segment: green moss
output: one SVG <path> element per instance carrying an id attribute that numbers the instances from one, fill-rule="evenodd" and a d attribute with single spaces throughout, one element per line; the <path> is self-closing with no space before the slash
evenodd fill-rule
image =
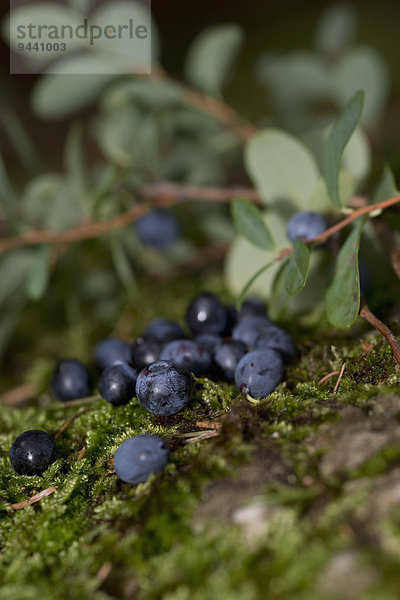
<path id="1" fill-rule="evenodd" d="M 369 423 L 370 404 L 386 392 L 396 392 L 398 376 L 390 351 L 378 334 L 364 338 L 374 347 L 367 353 L 356 338 L 311 339 L 299 336 L 300 358 L 288 367 L 286 381 L 270 396 L 252 405 L 230 384 L 218 384 L 202 377 L 196 380 L 193 400 L 186 410 L 172 418 L 157 418 L 144 411 L 134 398 L 127 406 L 115 408 L 100 399 L 74 407 L 51 400 L 46 390 L 59 338 L 46 339 L 46 350 L 20 349 L 18 339 L 13 347 L 18 358 L 36 355 L 38 360 L 31 362 L 21 381 L 16 359 L 7 379 L 15 385 L 33 381 L 39 394 L 27 407 L 1 407 L 0 432 L 0 598 L 6 600 L 78 598 L 96 600 L 116 598 L 194 600 L 219 598 L 249 600 L 265 597 L 265 589 L 272 600 L 319 598 L 321 578 L 338 551 L 357 548 L 367 568 L 374 566 L 378 578 L 359 597 L 377 599 L 377 582 L 388 591 L 380 597 L 390 599 L 396 578 L 393 556 L 387 549 L 400 541 L 398 518 L 385 514 L 380 535 L 373 553 L 369 552 L 369 534 L 359 514 L 360 508 L 368 512 L 366 493 L 374 488 L 374 479 L 395 472 L 399 457 L 399 447 L 390 442 L 356 468 L 332 479 L 323 475 L 324 450 L 311 453 L 312 441 L 339 423 L 346 408 L 352 407 Z M 164 472 L 133 488 L 117 480 L 111 460 L 118 445 L 129 436 L 145 431 L 165 436 L 172 449 L 171 460 Z M 123 312 L 114 332 L 127 338 L 141 331 L 146 321 L 160 313 L 175 319 L 183 314 L 189 296 L 205 286 L 202 277 L 189 284 L 183 280 L 157 288 L 150 285 Z M 24 429 L 41 428 L 54 435 L 71 418 L 75 418 L 57 439 L 57 459 L 41 477 L 17 477 L 9 464 L 8 451 L 14 438 Z M 50 486 L 57 486 L 56 491 L 36 504 L 11 512 L 10 505 L 24 500 Z M 256 522 L 235 519 L 237 512 L 254 502 L 260 506 Z M 65 353 L 72 354 L 82 336 L 80 328 L 65 337 Z M 86 323 L 87 338 L 78 356 L 84 358 L 99 335 Z M 195 436 L 216 422 L 221 424 L 217 437 L 194 442 Z M 339 369 L 344 361 L 347 365 L 337 391 L 333 392 L 337 375 L 320 384 L 320 378 Z M 221 292 L 220 278 L 211 275 L 206 288 Z"/>

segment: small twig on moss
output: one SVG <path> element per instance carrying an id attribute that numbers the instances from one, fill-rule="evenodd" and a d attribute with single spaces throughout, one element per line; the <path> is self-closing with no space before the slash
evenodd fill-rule
<path id="1" fill-rule="evenodd" d="M 383 335 L 391 347 L 396 362 L 400 365 L 400 346 L 394 333 L 377 317 L 372 313 L 368 306 L 364 303 L 361 308 L 359 314 L 363 318 L 368 322 Z"/>
<path id="2" fill-rule="evenodd" d="M 22 509 L 33 504 L 50 495 L 55 492 L 58 486 L 50 486 L 50 487 L 36 494 L 30 498 L 24 501 L 18 503 L 12 504 L 8 507 L 8 512 L 11 512 Z"/>
<path id="3" fill-rule="evenodd" d="M 333 393 L 336 393 L 338 389 L 340 383 L 342 379 L 346 365 L 346 364 L 344 361 L 341 368 L 336 382 L 333 391 Z"/>
<path id="4" fill-rule="evenodd" d="M 318 382 L 318 384 L 323 384 L 325 383 L 331 378 L 339 373 L 339 371 L 335 370 L 337 371 L 333 371 L 322 377 Z"/>
<path id="5" fill-rule="evenodd" d="M 35 394 L 35 387 L 32 383 L 28 383 L 13 388 L 5 393 L 1 396 L 1 400 L 4 405 L 11 406 L 16 406 L 23 403 L 32 398 Z"/>
<path id="6" fill-rule="evenodd" d="M 184 443 L 187 444 L 193 443 L 216 437 L 219 435 L 219 431 L 214 429 L 212 430 L 201 432 L 195 432 L 191 433 L 192 437 L 189 438 L 184 440 Z"/>
<path id="7" fill-rule="evenodd" d="M 82 460 L 83 457 L 86 451 L 86 446 L 83 446 L 78 455 L 76 459 L 78 461 Z"/>
<path id="8" fill-rule="evenodd" d="M 90 408 L 86 408 L 81 411 L 80 411 L 64 423 L 54 436 L 56 440 L 75 420 L 90 410 L 92 410 Z"/>
<path id="9" fill-rule="evenodd" d="M 217 421 L 198 421 L 200 422 L 196 422 L 196 426 L 202 428 L 208 429 L 212 429 L 219 430 L 221 427 L 221 422 Z"/>
<path id="10" fill-rule="evenodd" d="M 75 400 L 66 401 L 62 403 L 65 408 L 67 408 L 75 406 L 79 406 L 87 404 L 92 404 L 102 398 L 99 394 L 95 394 L 95 395 L 84 398 L 80 398 Z"/>
<path id="11" fill-rule="evenodd" d="M 111 572 L 112 568 L 112 563 L 110 562 L 105 562 L 99 569 L 96 574 L 95 576 L 97 580 L 99 583 L 103 583 L 107 578 Z"/>

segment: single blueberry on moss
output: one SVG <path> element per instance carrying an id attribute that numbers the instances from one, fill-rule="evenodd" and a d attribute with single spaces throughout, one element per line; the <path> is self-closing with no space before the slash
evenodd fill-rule
<path id="1" fill-rule="evenodd" d="M 181 339 L 186 337 L 182 329 L 178 323 L 172 320 L 167 319 L 163 317 L 157 317 L 148 324 L 143 337 L 149 340 L 157 341 L 161 344 L 164 344 L 176 339 Z"/>
<path id="2" fill-rule="evenodd" d="M 48 467 L 51 462 L 54 455 L 56 447 L 53 439 L 47 432 L 40 430 L 30 430 L 20 434 L 13 443 L 10 450 L 9 456 L 11 464 L 14 469 L 18 474 L 31 476 L 42 474 Z"/>
<path id="3" fill-rule="evenodd" d="M 188 326 L 193 335 L 204 333 L 210 333 L 221 334 L 226 330 L 229 319 L 228 310 L 221 302 L 217 296 L 209 292 L 204 292 L 197 295 L 191 302 L 187 310 L 186 319 Z"/>
<path id="4" fill-rule="evenodd" d="M 272 348 L 280 353 L 285 363 L 289 363 L 294 358 L 296 350 L 292 336 L 289 333 L 275 325 L 272 325 L 262 330 L 257 337 L 254 344 L 256 349 L 267 348 Z"/>
<path id="5" fill-rule="evenodd" d="M 243 343 L 237 340 L 226 340 L 216 347 L 213 358 L 214 358 L 214 362 L 217 368 L 217 375 L 222 378 L 228 381 L 233 381 L 234 379 L 235 371 L 238 364 L 241 359 L 247 352 L 247 346 Z"/>
<path id="6" fill-rule="evenodd" d="M 155 361 L 159 358 L 162 347 L 162 343 L 154 339 L 143 337 L 138 337 L 132 345 L 131 352 L 132 361 L 136 368 L 140 370 L 149 364 Z"/>
<path id="7" fill-rule="evenodd" d="M 103 398 L 115 406 L 126 404 L 135 396 L 136 390 L 137 371 L 130 364 L 121 362 L 113 365 L 104 370 L 101 375 L 98 382 L 98 390 Z"/>
<path id="8" fill-rule="evenodd" d="M 162 416 L 169 416 L 178 413 L 190 401 L 191 383 L 191 376 L 188 370 L 183 366 L 168 360 L 158 360 L 146 367 L 139 373 L 136 384 L 136 393 L 138 401 L 145 409 L 154 414 Z"/>
<path id="9" fill-rule="evenodd" d="M 138 484 L 147 480 L 150 474 L 159 472 L 163 470 L 167 463 L 169 458 L 169 448 L 162 438 L 153 434 L 144 434 L 131 437 L 126 440 L 119 446 L 114 455 L 114 466 L 117 476 L 123 481 L 132 485 Z"/>
<path id="10" fill-rule="evenodd" d="M 65 401 L 88 397 L 91 393 L 91 379 L 90 374 L 84 365 L 78 359 L 66 359 L 58 362 L 55 370 L 52 375 L 50 384 L 52 393 L 58 400 Z"/>
<path id="11" fill-rule="evenodd" d="M 131 357 L 131 349 L 129 344 L 117 338 L 106 338 L 98 343 L 95 347 L 94 352 L 94 359 L 97 367 L 101 370 L 105 369 L 118 361 L 129 362 Z"/>
<path id="12" fill-rule="evenodd" d="M 248 346 L 253 347 L 256 339 L 262 329 L 263 330 L 272 324 L 266 316 L 248 316 L 238 322 L 232 330 L 232 338 L 242 342 Z"/>
<path id="13" fill-rule="evenodd" d="M 240 390 L 254 398 L 261 398 L 266 396 L 273 392 L 282 379 L 284 371 L 284 367 L 282 358 L 278 352 L 269 348 L 254 350 L 244 355 L 237 365 L 235 373 L 235 383 Z"/>
<path id="14" fill-rule="evenodd" d="M 165 345 L 161 352 L 160 357 L 162 359 L 169 360 L 182 365 L 197 376 L 207 373 L 211 366 L 212 359 L 210 354 L 203 346 L 192 340 L 174 340 Z"/>

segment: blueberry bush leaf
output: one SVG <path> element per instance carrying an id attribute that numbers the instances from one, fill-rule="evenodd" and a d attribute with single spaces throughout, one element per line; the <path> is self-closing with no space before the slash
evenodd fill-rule
<path id="1" fill-rule="evenodd" d="M 305 286 L 309 270 L 310 254 L 309 248 L 304 242 L 299 239 L 296 239 L 293 244 L 293 251 L 287 262 L 285 269 L 285 283 L 286 291 L 291 295 L 296 294 Z"/>
<path id="2" fill-rule="evenodd" d="M 330 131 L 324 147 L 323 158 L 323 172 L 329 196 L 334 206 L 340 208 L 340 202 L 338 176 L 342 157 L 345 148 L 358 123 L 362 110 L 364 93 L 359 91 L 352 98 L 348 103 L 342 113 L 333 125 Z"/>
<path id="3" fill-rule="evenodd" d="M 26 284 L 26 289 L 27 297 L 32 300 L 37 300 L 41 298 L 45 292 L 48 282 L 50 274 L 50 246 L 43 244 L 32 253 L 33 263 Z"/>
<path id="4" fill-rule="evenodd" d="M 275 247 L 273 239 L 269 230 L 262 217 L 260 210 L 248 200 L 241 198 L 235 198 L 231 205 L 231 213 L 233 221 L 238 232 L 252 243 L 260 248 L 267 250 L 271 250 Z"/>
<path id="5" fill-rule="evenodd" d="M 248 173 L 264 202 L 269 205 L 274 204 L 278 205 L 283 201 L 289 201 L 295 210 L 306 210 L 309 198 L 318 180 L 319 173 L 316 161 L 305 145 L 289 134 L 274 128 L 268 128 L 253 136 L 247 144 L 245 150 L 245 162 Z"/>
<path id="6" fill-rule="evenodd" d="M 322 15 L 317 26 L 315 34 L 315 47 L 322 53 L 328 57 L 335 56 L 340 52 L 353 40 L 357 25 L 357 19 L 356 12 L 353 6 L 343 3 L 335 3 L 326 10 Z"/>
<path id="7" fill-rule="evenodd" d="M 185 69 L 186 78 L 192 84 L 208 94 L 220 95 L 224 85 L 229 79 L 232 73 L 235 61 L 243 41 L 243 31 L 238 25 L 231 23 L 209 27 L 199 34 L 194 40 L 186 58 Z"/>
<path id="8" fill-rule="evenodd" d="M 341 248 L 337 257 L 334 276 L 332 281 L 326 293 L 325 304 L 328 321 L 336 328 L 343 329 L 350 327 L 354 322 L 358 315 L 360 304 L 360 287 L 358 257 L 361 231 L 366 219 L 360 219 L 355 224 L 352 231 Z"/>
<path id="9" fill-rule="evenodd" d="M 255 281 L 266 271 L 273 265 L 275 261 L 271 261 L 266 264 L 256 271 L 250 278 L 243 287 L 236 300 L 236 308 L 239 310 L 247 294 Z"/>

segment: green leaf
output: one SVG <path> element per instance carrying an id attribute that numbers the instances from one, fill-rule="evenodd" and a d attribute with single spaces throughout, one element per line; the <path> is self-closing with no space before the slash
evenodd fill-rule
<path id="1" fill-rule="evenodd" d="M 326 310 L 328 321 L 334 326 L 340 329 L 344 329 L 350 327 L 358 316 L 360 303 L 360 288 L 358 259 L 360 236 L 365 219 L 361 219 L 356 222 L 352 231 L 340 250 L 337 258 L 334 277 L 327 291 L 325 301 Z"/>
<path id="2" fill-rule="evenodd" d="M 275 261 L 273 261 L 268 263 L 256 271 L 250 278 L 244 286 L 238 296 L 235 303 L 237 310 L 239 310 L 249 290 L 257 279 L 267 270 L 273 265 Z"/>
<path id="3" fill-rule="evenodd" d="M 271 235 L 267 227 L 262 218 L 262 214 L 258 208 L 248 200 L 240 198 L 237 198 L 232 201 L 231 208 L 231 213 L 233 221 L 238 232 L 246 238 L 253 244 L 261 248 L 268 250 L 272 250 L 275 246 Z"/>
<path id="4" fill-rule="evenodd" d="M 38 147 L 34 146 L 22 122 L 19 117 L 10 106 L 2 105 L 0 112 L 0 118 L 2 125 L 8 136 L 22 165 L 31 173 L 36 174 L 44 169 L 44 164 L 39 153 Z"/>
<path id="5" fill-rule="evenodd" d="M 266 204 L 274 203 L 278 205 L 283 201 L 290 201 L 293 210 L 306 210 L 309 198 L 317 182 L 319 174 L 316 161 L 306 147 L 293 136 L 277 129 L 268 128 L 253 136 L 246 146 L 245 151 L 245 164 L 249 175 Z"/>
<path id="6" fill-rule="evenodd" d="M 10 181 L 8 175 L 2 156 L 0 151 L 0 202 L 3 206 L 7 212 L 8 216 L 15 216 L 18 209 L 19 198 L 17 193 Z"/>
<path id="7" fill-rule="evenodd" d="M 185 64 L 185 74 L 186 78 L 189 82 L 203 91 L 210 94 L 220 95 L 222 88 L 231 76 L 236 58 L 243 41 L 243 31 L 237 24 L 224 24 L 222 25 L 212 26 L 203 31 L 196 37 L 191 46 L 188 53 Z"/>
<path id="8" fill-rule="evenodd" d="M 26 283 L 26 292 L 29 299 L 34 300 L 38 300 L 43 297 L 48 284 L 50 273 L 50 245 L 42 245 L 35 252 L 36 255 L 33 259 L 33 264 Z"/>
<path id="9" fill-rule="evenodd" d="M 111 235 L 110 240 L 110 247 L 112 259 L 116 273 L 118 276 L 122 284 L 129 290 L 136 284 L 135 278 L 131 264 L 128 258 L 124 247 L 122 241 L 119 236 Z"/>
<path id="10" fill-rule="evenodd" d="M 377 122 L 381 116 L 388 98 L 390 89 L 390 78 L 386 64 L 380 55 L 372 47 L 357 46 L 343 54 L 342 60 L 337 63 L 332 72 L 332 90 L 340 106 L 344 106 L 359 89 L 365 92 L 365 101 L 361 118 L 361 123 L 369 127 Z"/>
<path id="11" fill-rule="evenodd" d="M 69 176 L 71 187 L 79 197 L 83 198 L 88 189 L 88 175 L 85 155 L 83 145 L 83 128 L 79 123 L 74 123 L 71 127 L 68 133 L 65 145 L 64 154 L 64 160 L 65 168 Z"/>
<path id="12" fill-rule="evenodd" d="M 381 179 L 373 195 L 372 200 L 373 204 L 380 202 L 393 197 L 399 194 L 393 173 L 389 166 L 385 166 Z"/>
<path id="13" fill-rule="evenodd" d="M 340 207 L 339 188 L 338 178 L 340 165 L 344 150 L 360 118 L 362 110 L 364 94 L 359 91 L 353 97 L 346 106 L 343 112 L 334 124 L 330 131 L 324 147 L 323 158 L 323 172 L 328 192 L 332 202 L 336 207 Z"/>
<path id="14" fill-rule="evenodd" d="M 14 298 L 21 295 L 21 290 L 25 289 L 26 282 L 33 264 L 34 256 L 31 250 L 24 249 L 9 252 L 1 257 L 0 262 L 0 280 L 2 284 L 0 288 L 0 305 L 3 309 L 5 304 L 13 304 Z"/>
<path id="15" fill-rule="evenodd" d="M 252 291 L 257 295 L 267 300 L 270 294 L 275 276 L 280 267 L 280 263 L 275 262 L 278 252 L 276 249 L 272 250 L 267 250 L 259 248 L 251 243 L 245 238 L 241 236 L 237 236 L 227 252 L 224 268 L 224 275 L 226 286 L 236 298 L 248 282 L 250 275 L 262 269 L 269 263 L 274 263 L 268 269 L 255 279 L 252 285 Z M 280 212 L 269 209 L 262 214 L 262 218 L 270 230 L 274 232 L 274 241 L 278 249 L 290 246 L 290 243 L 286 235 L 286 221 Z"/>
<path id="16" fill-rule="evenodd" d="M 117 77 L 116 73 L 106 74 L 96 74 L 96 67 L 104 66 L 101 59 L 97 56 L 85 57 L 80 56 L 65 60 L 60 65 L 59 74 L 43 74 L 38 80 L 33 89 L 31 100 L 32 108 L 36 115 L 46 120 L 52 120 L 64 118 L 83 109 L 96 100 L 97 96 L 106 84 Z M 69 74 L 76 64 L 77 74 Z"/>
<path id="17" fill-rule="evenodd" d="M 287 292 L 291 295 L 297 294 L 305 285 L 307 278 L 309 269 L 310 253 L 308 246 L 300 240 L 296 239 L 293 244 L 293 252 L 288 261 L 285 270 L 285 287 Z"/>
<path id="18" fill-rule="evenodd" d="M 316 48 L 321 52 L 329 57 L 335 56 L 345 48 L 354 37 L 357 23 L 356 13 L 354 7 L 348 4 L 342 3 L 335 3 L 326 10 L 323 14 L 317 25 L 315 40 Z"/>

